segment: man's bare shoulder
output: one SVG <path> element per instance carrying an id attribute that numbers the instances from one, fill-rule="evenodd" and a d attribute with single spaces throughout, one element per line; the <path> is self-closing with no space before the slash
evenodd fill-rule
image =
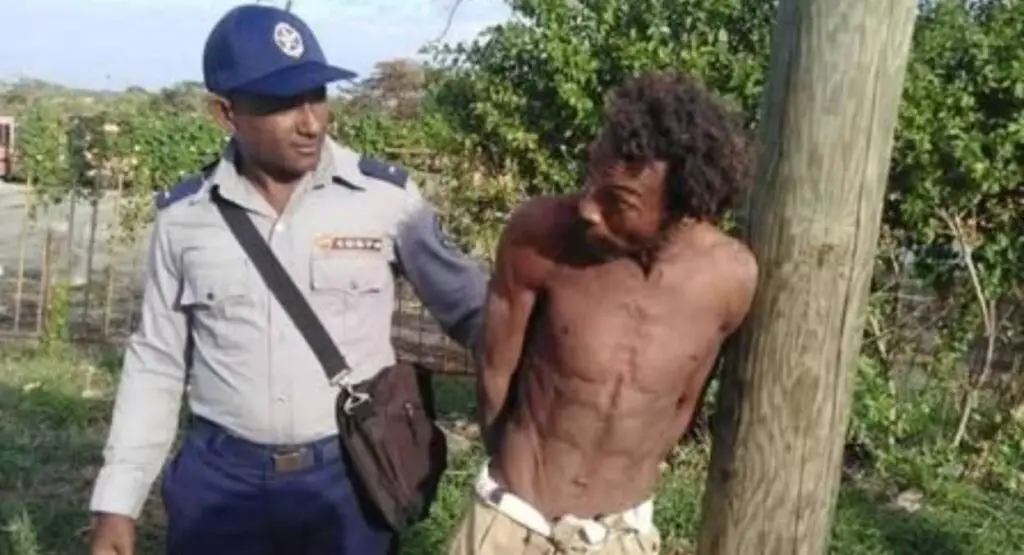
<path id="1" fill-rule="evenodd" d="M 759 269 L 755 256 L 749 247 L 740 240 L 709 224 L 698 224 L 677 236 L 680 256 L 672 270 L 686 276 L 688 280 L 695 279 L 706 298 L 717 298 L 723 305 L 723 326 L 731 332 L 745 317 L 750 307 L 757 285 Z M 696 274 L 693 263 L 698 264 Z"/>
<path id="2" fill-rule="evenodd" d="M 565 241 L 571 236 L 570 232 L 576 220 L 576 200 L 570 196 L 544 196 L 532 198 L 520 204 L 510 217 L 505 227 L 501 241 L 505 251 L 516 251 L 522 255 L 553 262 L 557 259 Z"/>
<path id="3" fill-rule="evenodd" d="M 719 230 L 715 230 L 716 235 L 709 243 L 710 250 L 711 270 L 714 274 L 723 296 L 727 299 L 729 308 L 729 321 L 727 325 L 731 330 L 738 326 L 746 316 L 750 308 L 756 291 L 759 275 L 759 267 L 755 256 L 751 249 L 742 241 Z"/>
<path id="4" fill-rule="evenodd" d="M 545 244 L 554 238 L 560 237 L 562 232 L 569 228 L 576 217 L 576 198 L 569 196 L 538 196 L 525 201 L 514 210 L 505 227 L 505 234 L 516 242 L 525 241 L 531 243 L 539 242 Z"/>
<path id="5" fill-rule="evenodd" d="M 682 247 L 681 252 L 691 253 L 686 258 L 696 255 L 704 262 L 704 267 L 714 272 L 743 279 L 749 278 L 752 272 L 756 277 L 757 264 L 754 254 L 744 242 L 712 225 L 701 223 L 676 236 L 676 246 Z M 687 266 L 692 261 L 686 260 Z"/>
<path id="6" fill-rule="evenodd" d="M 502 268 L 509 276 L 516 275 L 516 280 L 529 287 L 538 288 L 543 286 L 551 272 L 556 266 L 557 253 L 561 250 L 561 244 L 575 217 L 575 204 L 571 197 L 561 196 L 544 196 L 530 199 L 519 205 L 510 217 L 503 231 L 499 249 L 499 256 L 503 261 Z"/>
<path id="7" fill-rule="evenodd" d="M 755 256 L 749 247 L 742 240 L 717 230 L 718 238 L 713 244 L 713 253 L 717 262 L 740 282 L 752 285 L 756 282 L 758 271 L 758 264 Z"/>

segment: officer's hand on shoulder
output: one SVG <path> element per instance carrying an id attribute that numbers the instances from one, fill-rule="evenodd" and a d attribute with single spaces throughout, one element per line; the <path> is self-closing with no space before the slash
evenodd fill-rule
<path id="1" fill-rule="evenodd" d="M 135 534 L 135 521 L 127 516 L 112 514 L 99 513 L 94 515 L 91 540 L 90 555 L 130 555 L 134 554 Z"/>

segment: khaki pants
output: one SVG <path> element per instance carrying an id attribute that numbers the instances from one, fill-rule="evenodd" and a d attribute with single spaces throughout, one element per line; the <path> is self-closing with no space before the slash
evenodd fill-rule
<path id="1" fill-rule="evenodd" d="M 568 516 L 554 523 L 547 523 L 540 514 L 522 500 L 505 491 L 495 495 L 497 486 L 486 473 L 486 464 L 475 490 L 468 510 L 454 536 L 449 551 L 449 555 L 651 555 L 658 555 L 660 547 L 660 536 L 652 521 L 653 506 L 650 501 L 626 513 L 607 516 L 597 520 L 583 520 Z"/>

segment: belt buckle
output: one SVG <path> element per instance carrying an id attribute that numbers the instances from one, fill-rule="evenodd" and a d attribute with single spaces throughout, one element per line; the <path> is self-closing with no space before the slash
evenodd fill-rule
<path id="1" fill-rule="evenodd" d="M 272 453 L 272 457 L 274 465 L 275 472 L 291 472 L 305 467 L 305 456 L 307 452 L 307 448 L 300 448 L 284 452 L 276 452 Z"/>

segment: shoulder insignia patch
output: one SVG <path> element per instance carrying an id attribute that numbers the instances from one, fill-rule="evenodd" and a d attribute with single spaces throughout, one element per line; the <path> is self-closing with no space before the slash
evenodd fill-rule
<path id="1" fill-rule="evenodd" d="M 409 175 L 408 171 L 398 166 L 377 159 L 364 156 L 359 161 L 358 166 L 361 173 L 368 177 L 387 182 L 397 187 L 404 188 L 408 179 Z"/>
<path id="2" fill-rule="evenodd" d="M 434 221 L 434 229 L 435 237 L 440 245 L 448 249 L 454 251 L 460 249 L 450 235 L 446 232 L 444 224 L 440 215 L 435 213 L 433 217 Z"/>
<path id="3" fill-rule="evenodd" d="M 155 194 L 154 201 L 158 210 L 161 210 L 167 207 L 195 194 L 201 189 L 205 179 L 211 175 L 221 160 L 218 158 L 203 166 L 196 174 L 189 175 L 183 178 L 169 189 L 164 190 Z"/>
<path id="4" fill-rule="evenodd" d="M 156 193 L 154 201 L 157 209 L 162 210 L 178 202 L 195 194 L 201 189 L 204 182 L 205 173 L 200 173 L 187 176 L 169 189 Z"/>

